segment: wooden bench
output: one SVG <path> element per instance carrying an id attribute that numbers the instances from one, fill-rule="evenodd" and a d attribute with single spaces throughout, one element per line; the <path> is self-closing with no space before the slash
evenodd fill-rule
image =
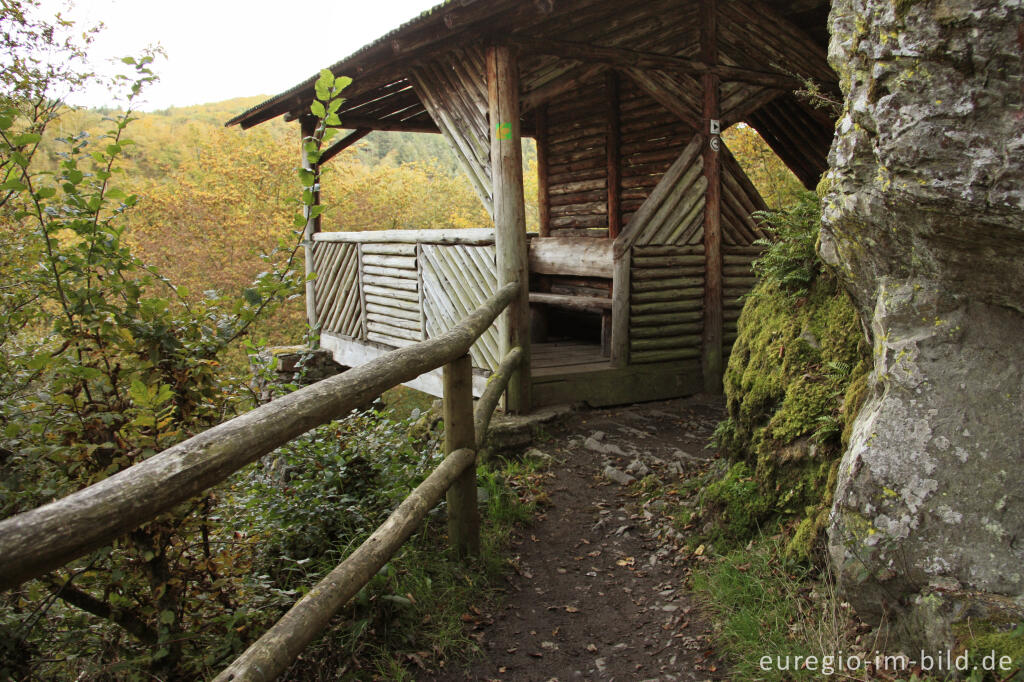
<path id="1" fill-rule="evenodd" d="M 546 287 L 558 291 L 531 291 L 529 298 L 530 304 L 601 315 L 601 340 L 602 354 L 609 357 L 611 350 L 611 329 L 612 309 L 611 284 L 613 277 L 613 240 L 605 238 L 534 237 L 529 241 L 529 269 L 532 275 L 536 275 L 546 280 Z"/>

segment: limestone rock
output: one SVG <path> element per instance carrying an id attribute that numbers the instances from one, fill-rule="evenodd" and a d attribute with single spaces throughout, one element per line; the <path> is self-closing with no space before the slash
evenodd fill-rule
<path id="1" fill-rule="evenodd" d="M 636 480 L 634 477 L 617 468 L 616 468 L 609 465 L 604 468 L 603 473 L 606 478 L 613 482 L 623 486 L 629 485 Z"/>
<path id="2" fill-rule="evenodd" d="M 997 611 L 1024 612 L 1024 476 L 1019 475 L 1024 457 L 1024 362 L 1020 353 L 1024 330 L 1024 102 L 1024 7 L 1019 0 L 932 0 L 914 3 L 885 0 L 834 0 L 830 60 L 840 74 L 846 102 L 831 153 L 831 171 L 825 182 L 821 255 L 836 267 L 855 299 L 873 342 L 875 362 L 867 400 L 859 415 L 841 465 L 829 531 L 829 550 L 838 573 L 840 593 L 863 616 L 879 624 L 886 611 L 895 637 L 908 645 L 941 648 L 952 644 L 950 622 Z"/>

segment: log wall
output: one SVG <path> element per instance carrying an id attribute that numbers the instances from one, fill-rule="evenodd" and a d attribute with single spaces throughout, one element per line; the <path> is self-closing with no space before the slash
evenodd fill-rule
<path id="1" fill-rule="evenodd" d="M 354 337 L 360 334 L 364 323 L 360 298 L 358 257 L 358 244 L 328 243 L 315 243 L 313 250 L 313 269 L 318 275 L 313 284 L 315 291 L 314 299 L 317 307 L 316 319 L 320 322 L 321 330 Z"/>
<path id="2" fill-rule="evenodd" d="M 424 338 L 420 310 L 417 244 L 381 244 L 369 242 L 359 245 L 361 256 L 361 275 L 365 283 L 361 293 L 364 305 L 366 324 L 366 339 L 397 348 L 413 344 Z"/>
<path id="3" fill-rule="evenodd" d="M 634 246 L 631 253 L 629 317 L 630 338 L 629 343 L 631 364 L 674 361 L 700 357 L 703 322 L 704 270 L 703 245 L 671 246 Z"/>
<path id="4" fill-rule="evenodd" d="M 604 77 L 597 77 L 584 84 L 569 96 L 561 97 L 547 105 L 546 138 L 537 140 L 538 145 L 544 145 L 547 167 L 547 191 L 550 235 L 556 236 L 567 231 L 594 228 L 608 228 L 607 207 L 607 86 Z"/>
<path id="5" fill-rule="evenodd" d="M 399 348 L 446 333 L 497 291 L 496 265 L 493 232 L 488 230 L 398 231 L 358 233 L 319 233 L 314 240 L 314 256 L 316 299 L 322 331 L 362 341 L 369 341 L 391 348 Z M 477 369 L 494 370 L 500 360 L 496 329 L 492 327 L 485 331 L 469 350 L 474 364 Z"/>
<path id="6" fill-rule="evenodd" d="M 474 246 L 458 245 L 448 246 L 421 244 L 422 300 L 428 337 L 437 336 L 454 327 L 457 323 L 491 296 L 497 288 L 495 246 Z M 491 326 L 469 350 L 475 367 L 493 370 L 497 367 L 500 359 L 497 328 Z"/>
<path id="7" fill-rule="evenodd" d="M 623 77 L 620 92 L 621 144 L 620 148 L 622 188 L 621 197 L 622 221 L 625 225 L 651 192 L 665 172 L 690 140 L 694 131 L 648 95 L 631 79 Z"/>

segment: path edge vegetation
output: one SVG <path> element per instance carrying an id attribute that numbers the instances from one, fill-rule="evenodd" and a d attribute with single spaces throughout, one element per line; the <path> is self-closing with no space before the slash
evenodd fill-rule
<path id="1" fill-rule="evenodd" d="M 821 197 L 827 192 L 824 181 L 817 191 L 800 193 L 791 209 L 761 212 L 758 217 L 768 235 L 763 256 L 753 265 L 759 281 L 748 295 L 738 323 L 738 334 L 724 378 L 726 413 L 711 442 L 720 451 L 716 464 L 687 486 L 697 497 L 673 512 L 694 529 L 689 545 L 700 554 L 692 585 L 716 624 L 720 645 L 736 679 L 785 680 L 821 680 L 825 656 L 836 673 L 838 656 L 856 655 L 869 664 L 879 652 L 896 654 L 837 597 L 824 544 L 840 461 L 849 441 L 852 425 L 866 397 L 873 357 L 852 299 L 818 254 Z M 982 651 L 1012 658 L 1016 672 L 1006 679 L 1024 680 L 1024 627 L 1010 630 L 979 623 L 957 631 L 957 654 Z M 895 672 L 865 667 L 855 679 L 945 680 L 961 678 L 911 669 Z M 796 658 L 818 657 L 815 667 L 779 669 L 775 657 Z M 1004 680 L 978 669 L 965 678 L 975 682 Z M 773 657 L 769 667 L 762 666 L 763 656 Z"/>
<path id="2" fill-rule="evenodd" d="M 118 164 L 133 144 L 127 135 L 135 116 L 131 104 L 154 79 L 153 52 L 121 60 L 129 74 L 114 84 L 128 96 L 124 108 L 106 117 L 106 135 L 61 135 L 58 168 L 40 171 L 32 162 L 48 129 L 65 108 L 55 91 L 80 87 L 94 76 L 60 67 L 84 59 L 88 42 L 76 44 L 70 22 L 38 20 L 38 3 L 13 0 L 3 6 L 4 36 L 30 56 L 33 50 L 52 50 L 64 56 L 53 65 L 27 58 L 6 72 L 0 107 L 0 205 L 5 262 L 0 315 L 0 493 L 0 516 L 15 514 L 109 476 L 247 408 L 255 394 L 248 378 L 223 373 L 222 354 L 234 346 L 258 350 L 247 337 L 255 321 L 299 294 L 304 278 L 298 257 L 301 229 L 264 256 L 268 268 L 248 287 L 231 294 L 211 292 L 198 299 L 133 254 L 124 221 L 140 199 L 120 187 L 125 177 Z M 187 679 L 212 676 L 376 524 L 429 470 L 437 456 L 437 429 L 422 431 L 378 405 L 314 431 L 235 476 L 232 480 L 76 562 L 0 596 L 0 679 Z M 334 679 L 339 675 L 399 679 L 429 658 L 435 664 L 473 647 L 463 628 L 497 565 L 512 524 L 530 516 L 534 464 L 518 462 L 480 471 L 487 498 L 483 559 L 467 568 L 437 551 L 444 524 L 434 518 L 338 618 L 338 624 L 289 673 L 297 679 Z M 293 224 L 304 226 L 311 210 L 311 176 L 298 168 L 302 211 Z M 329 119 L 345 81 L 331 84 L 319 118 Z M 322 124 L 306 149 L 315 156 L 326 133 Z"/>

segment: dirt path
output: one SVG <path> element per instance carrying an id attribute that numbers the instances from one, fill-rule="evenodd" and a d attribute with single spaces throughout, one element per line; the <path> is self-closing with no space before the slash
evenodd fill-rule
<path id="1" fill-rule="evenodd" d="M 711 645 L 708 628 L 685 586 L 690 556 L 677 550 L 682 538 L 657 511 L 658 502 L 646 505 L 631 487 L 613 481 L 628 473 L 639 479 L 651 474 L 669 486 L 704 466 L 713 453 L 704 447 L 721 413 L 717 403 L 691 399 L 576 413 L 562 425 L 551 429 L 552 439 L 536 446 L 555 459 L 547 489 L 550 500 L 535 522 L 521 532 L 513 549 L 515 573 L 508 577 L 507 598 L 494 614 L 481 613 L 474 634 L 485 654 L 466 669 L 444 671 L 421 677 L 424 681 L 461 680 L 689 680 L 726 679 Z"/>

